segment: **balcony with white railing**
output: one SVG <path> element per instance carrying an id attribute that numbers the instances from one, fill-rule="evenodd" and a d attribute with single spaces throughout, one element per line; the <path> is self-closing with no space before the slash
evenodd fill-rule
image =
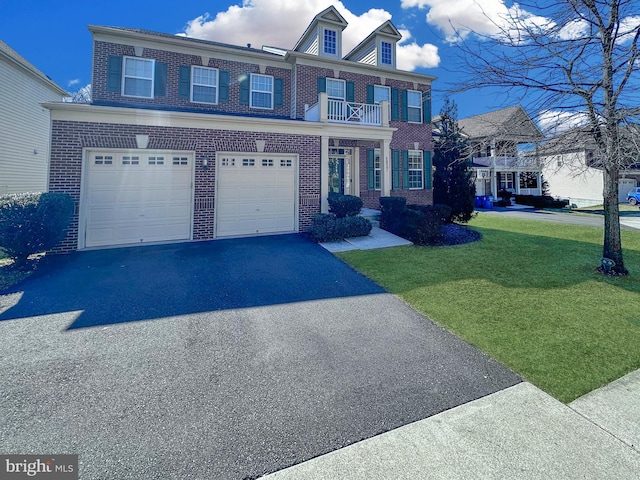
<path id="1" fill-rule="evenodd" d="M 389 102 L 384 101 L 379 104 L 366 104 L 329 99 L 326 93 L 319 93 L 318 103 L 311 106 L 305 105 L 305 120 L 307 121 L 352 124 L 367 126 L 389 126 Z"/>
<path id="2" fill-rule="evenodd" d="M 502 169 L 515 169 L 520 170 L 529 168 L 533 171 L 536 171 L 540 169 L 540 162 L 538 156 L 487 156 L 485 157 L 476 157 L 472 158 L 473 163 L 477 165 L 484 165 L 489 168 L 490 167 Z"/>

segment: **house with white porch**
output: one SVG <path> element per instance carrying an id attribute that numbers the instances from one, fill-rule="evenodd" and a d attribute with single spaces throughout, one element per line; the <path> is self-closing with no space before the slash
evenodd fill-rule
<path id="1" fill-rule="evenodd" d="M 507 191 L 513 194 L 542 195 L 541 164 L 536 150 L 544 135 L 521 106 L 517 105 L 458 120 L 458 124 L 462 132 L 468 139 L 472 168 L 476 175 L 476 194 L 497 197 L 501 191 Z"/>

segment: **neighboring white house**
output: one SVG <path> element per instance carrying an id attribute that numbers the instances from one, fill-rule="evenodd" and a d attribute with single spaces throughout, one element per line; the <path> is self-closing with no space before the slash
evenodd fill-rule
<path id="1" fill-rule="evenodd" d="M 603 173 L 594 154 L 595 148 L 581 130 L 577 129 L 565 133 L 547 142 L 540 148 L 539 153 L 543 166 L 543 175 L 549 187 L 549 194 L 554 197 L 568 199 L 570 203 L 579 207 L 585 207 L 603 204 Z M 621 170 L 619 182 L 619 199 L 620 203 L 626 203 L 628 191 L 640 184 L 640 171 L 632 166 Z"/>
<path id="2" fill-rule="evenodd" d="M 46 191 L 48 183 L 48 165 L 50 141 L 50 111 L 42 107 L 41 103 L 60 101 L 69 94 L 65 91 L 0 39 L 0 194 L 34 191 Z"/>

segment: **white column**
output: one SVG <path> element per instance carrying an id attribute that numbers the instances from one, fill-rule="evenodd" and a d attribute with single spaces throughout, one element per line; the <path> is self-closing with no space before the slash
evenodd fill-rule
<path id="1" fill-rule="evenodd" d="M 320 177 L 321 213 L 328 213 L 329 209 L 328 201 L 329 187 L 328 181 L 329 179 L 329 138 L 323 135 L 321 138 Z"/>
<path id="2" fill-rule="evenodd" d="M 514 174 L 514 185 L 516 194 L 520 195 L 520 173 L 519 171 L 515 171 Z"/>
<path id="3" fill-rule="evenodd" d="M 319 115 L 319 121 L 326 123 L 328 120 L 328 95 L 324 92 L 320 92 L 318 97 Z"/>
<path id="4" fill-rule="evenodd" d="M 381 166 L 381 196 L 390 196 L 391 189 L 392 185 L 391 166 L 391 160 L 390 141 L 386 140 L 380 140 Z"/>

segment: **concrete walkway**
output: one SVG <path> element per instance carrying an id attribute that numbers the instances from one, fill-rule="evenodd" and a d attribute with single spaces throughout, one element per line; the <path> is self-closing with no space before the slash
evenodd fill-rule
<path id="1" fill-rule="evenodd" d="M 369 249 L 384 248 L 405 245 L 412 245 L 412 242 L 388 232 L 378 227 L 372 227 L 371 233 L 367 236 L 348 238 L 341 241 L 319 243 L 322 247 L 331 252 L 337 252 L 362 249 L 360 250 Z"/>
<path id="2" fill-rule="evenodd" d="M 269 480 L 374 479 L 409 479 L 418 478 L 441 479 L 637 479 L 640 470 L 640 373 L 635 372 L 607 386 L 586 395 L 568 405 L 563 404 L 529 383 L 522 383 L 463 405 L 264 477 Z"/>

